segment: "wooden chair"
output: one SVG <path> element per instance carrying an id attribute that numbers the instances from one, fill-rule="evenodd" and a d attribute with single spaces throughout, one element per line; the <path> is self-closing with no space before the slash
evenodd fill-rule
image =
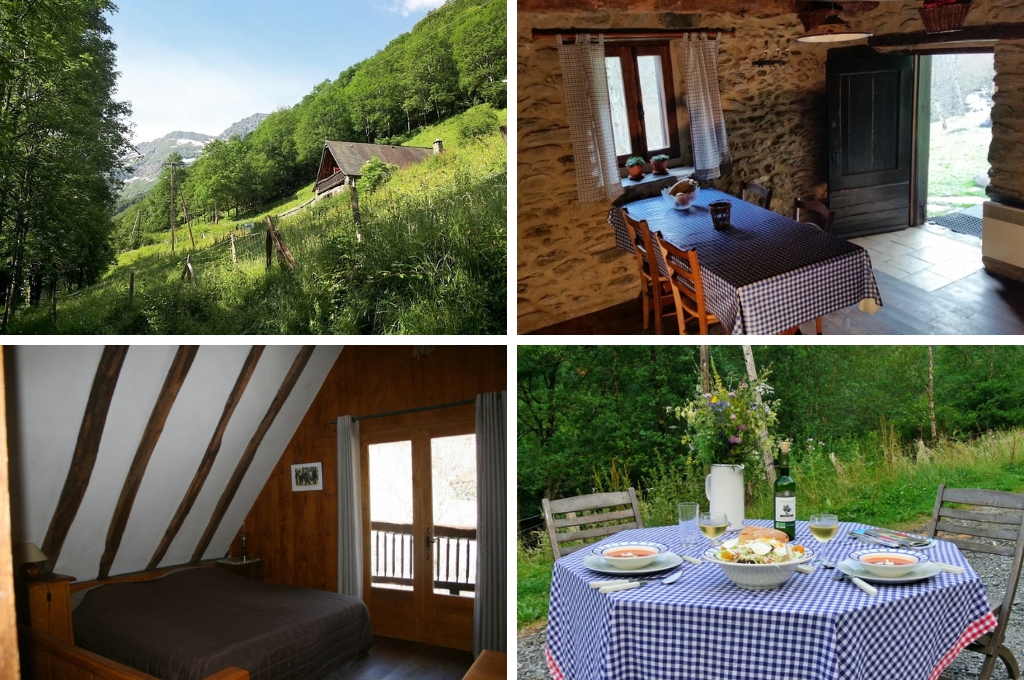
<path id="1" fill-rule="evenodd" d="M 631 218 L 626 207 L 620 209 L 633 245 L 642 284 L 642 295 L 644 322 L 643 329 L 649 328 L 649 316 L 653 309 L 656 334 L 662 334 L 662 317 L 674 315 L 674 311 L 665 312 L 665 308 L 673 305 L 670 285 L 667 278 L 660 275 L 654 254 L 656 251 L 653 244 L 651 234 L 646 221 Z"/>
<path id="2" fill-rule="evenodd" d="M 741 185 L 741 190 L 739 196 L 742 200 L 757 204 L 755 201 L 751 201 L 746 198 L 746 194 L 750 194 L 754 196 L 760 197 L 762 201 L 761 206 L 766 210 L 770 210 L 771 201 L 773 196 L 773 191 L 758 183 L 744 181 Z"/>
<path id="3" fill-rule="evenodd" d="M 556 560 L 563 556 L 585 547 L 593 539 L 611 535 L 627 529 L 644 528 L 635 491 L 631 486 L 626 492 L 606 492 L 554 500 L 542 499 L 542 508 L 553 554 Z M 605 510 L 627 505 L 626 509 L 580 515 L 577 513 Z M 560 544 L 580 540 L 588 542 L 583 545 L 564 546 Z M 586 525 L 604 525 L 585 530 Z M 554 515 L 565 515 L 565 518 L 555 519 Z M 566 528 L 570 530 L 561 532 L 556 530 Z M 622 520 L 631 520 L 621 524 Z"/>
<path id="4" fill-rule="evenodd" d="M 698 319 L 700 335 L 707 335 L 709 325 L 719 323 L 718 319 L 706 310 L 703 283 L 696 249 L 682 250 L 665 240 L 659 232 L 653 235 L 653 240 L 658 243 L 670 275 L 670 281 L 680 335 L 686 334 L 686 322 L 689 317 Z"/>
<path id="5" fill-rule="evenodd" d="M 825 205 L 819 201 L 796 198 L 794 201 L 794 219 L 799 222 L 803 222 L 815 225 L 821 230 L 830 234 L 836 213 L 832 211 Z"/>
<path id="6" fill-rule="evenodd" d="M 927 535 L 951 541 L 962 550 L 1005 556 L 1013 558 L 1002 602 L 993 611 L 998 620 L 997 628 L 969 645 L 966 649 L 986 655 L 978 679 L 989 680 L 997 659 L 1003 662 L 1011 679 L 1021 678 L 1018 663 L 1011 651 L 1002 644 L 1009 621 L 1024 556 L 1024 541 L 1021 534 L 1024 526 L 1024 494 L 977 489 L 955 489 L 940 485 Z M 962 539 L 964 535 L 1012 542 L 1013 546 Z M 968 510 L 945 507 L 949 503 L 977 506 Z M 970 526 L 956 522 L 974 521 L 982 526 Z M 953 536 L 936 536 L 940 531 Z"/>

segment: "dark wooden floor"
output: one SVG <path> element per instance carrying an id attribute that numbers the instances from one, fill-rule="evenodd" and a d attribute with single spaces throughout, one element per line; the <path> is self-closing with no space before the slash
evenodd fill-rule
<path id="1" fill-rule="evenodd" d="M 965 335 L 1024 334 L 1024 284 L 994 276 L 982 270 L 933 292 L 927 292 L 877 270 L 875 274 L 883 302 L 883 308 L 873 316 L 852 307 L 830 314 L 823 319 L 823 330 L 825 335 L 852 335 L 960 334 Z M 532 334 L 626 335 L 653 333 L 653 322 L 647 331 L 643 331 L 641 306 L 639 299 L 538 330 Z M 667 318 L 664 333 L 675 334 L 677 330 L 674 320 Z M 801 326 L 804 334 L 814 334 L 814 322 Z M 691 322 L 690 333 L 697 333 L 696 325 Z M 711 328 L 712 333 L 721 333 L 721 327 Z"/>
<path id="2" fill-rule="evenodd" d="M 346 673 L 335 673 L 329 680 L 461 680 L 471 665 L 473 660 L 470 653 L 423 644 L 375 636 L 370 651 L 355 662 L 354 666 Z"/>

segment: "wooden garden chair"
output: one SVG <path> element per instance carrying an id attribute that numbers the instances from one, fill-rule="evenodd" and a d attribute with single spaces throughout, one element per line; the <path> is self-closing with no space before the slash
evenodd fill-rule
<path id="1" fill-rule="evenodd" d="M 937 491 L 936 503 L 927 535 L 952 542 L 962 550 L 1004 556 L 1013 558 L 1008 580 L 1002 601 L 993 611 L 998 620 L 997 628 L 970 644 L 966 649 L 986 655 L 978 679 L 987 680 L 991 677 L 997 658 L 1003 662 L 1011 679 L 1021 678 L 1018 663 L 1011 651 L 1002 644 L 1009 621 L 1024 556 L 1024 541 L 1021 534 L 1024 529 L 1024 494 L 977 489 L 955 489 L 940 485 Z M 963 536 L 996 539 L 1013 542 L 1012 546 L 964 539 Z M 945 507 L 950 503 L 976 506 L 967 510 Z M 972 526 L 957 522 L 976 521 L 982 526 Z M 996 512 L 979 511 L 982 507 Z M 937 536 L 941 532 L 949 535 Z"/>
<path id="2" fill-rule="evenodd" d="M 585 547 L 596 539 L 629 529 L 644 528 L 634 487 L 630 487 L 627 491 L 598 493 L 554 500 L 542 499 L 543 513 L 553 554 L 556 560 L 563 556 Z M 562 546 L 564 543 L 583 540 L 584 545 Z M 588 525 L 603 525 L 587 529 Z M 565 515 L 557 520 L 555 515 Z M 626 509 L 612 509 L 624 506 Z"/>

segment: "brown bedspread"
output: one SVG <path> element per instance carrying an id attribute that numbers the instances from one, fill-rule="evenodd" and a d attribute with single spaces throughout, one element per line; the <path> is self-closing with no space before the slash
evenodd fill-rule
<path id="1" fill-rule="evenodd" d="M 370 648 L 371 632 L 367 607 L 358 599 L 329 592 L 255 582 L 216 568 L 202 568 L 184 571 L 150 582 L 110 584 L 89 592 L 73 613 L 75 644 L 165 680 L 200 680 L 230 665 L 249 670 L 252 680 L 319 680 Z"/>

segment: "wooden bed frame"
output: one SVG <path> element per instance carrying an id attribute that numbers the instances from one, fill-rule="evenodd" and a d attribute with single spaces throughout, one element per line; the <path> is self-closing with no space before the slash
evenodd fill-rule
<path id="1" fill-rule="evenodd" d="M 18 624 L 23 654 L 28 653 L 31 664 L 23 663 L 23 668 L 31 667 L 31 677 L 22 680 L 159 680 L 153 676 L 129 667 L 74 645 L 70 624 L 49 630 L 49 612 L 37 612 L 37 599 L 30 596 L 28 601 L 30 625 Z M 213 567 L 216 561 L 212 560 L 195 565 L 185 565 L 145 572 L 131 573 L 105 579 L 70 584 L 71 587 L 48 589 L 43 600 L 48 610 L 65 611 L 70 618 L 71 607 L 70 594 L 97 586 L 115 583 L 148 581 L 186 567 Z M 249 672 L 235 667 L 228 667 L 210 676 L 204 680 L 250 680 Z M 62 601 L 53 601 L 54 594 Z"/>

